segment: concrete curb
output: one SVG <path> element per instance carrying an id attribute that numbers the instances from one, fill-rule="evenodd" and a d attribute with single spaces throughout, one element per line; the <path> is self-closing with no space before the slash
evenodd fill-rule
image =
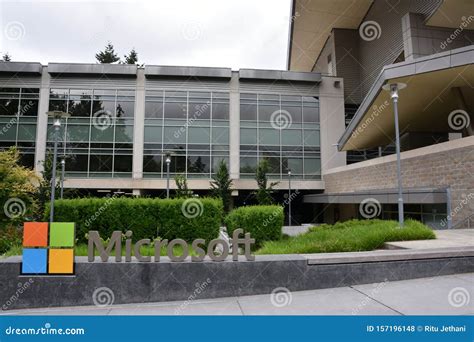
<path id="1" fill-rule="evenodd" d="M 99 261 L 88 263 L 85 257 L 76 257 L 76 276 L 20 276 L 21 257 L 12 257 L 0 261 L 0 307 L 4 310 L 23 308 L 91 305 L 98 303 L 97 292 L 103 289 L 107 292 L 111 301 L 116 304 L 174 301 L 181 300 L 185 302 L 198 295 L 200 299 L 252 295 L 270 293 L 277 287 L 284 287 L 291 291 L 296 291 L 337 287 L 463 273 L 474 272 L 474 257 L 471 249 L 442 249 L 425 251 L 382 251 L 309 255 L 274 255 L 256 256 L 255 262 L 243 261 L 235 262 L 229 261 L 217 262 L 207 261 L 196 263 L 190 262 L 172 262 L 163 257 L 160 262 L 111 262 L 103 263 Z M 18 293 L 26 282 L 30 282 L 29 287 Z"/>

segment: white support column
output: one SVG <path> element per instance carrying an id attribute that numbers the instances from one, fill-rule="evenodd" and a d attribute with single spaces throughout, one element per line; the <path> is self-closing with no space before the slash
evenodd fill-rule
<path id="1" fill-rule="evenodd" d="M 240 102 L 239 83 L 239 79 L 238 72 L 232 72 L 232 76 L 230 84 L 229 115 L 229 137 L 230 161 L 229 170 L 231 179 L 240 179 Z"/>
<path id="2" fill-rule="evenodd" d="M 45 159 L 46 153 L 47 131 L 48 118 L 46 113 L 49 109 L 50 78 L 48 71 L 47 66 L 43 66 L 42 71 L 40 94 L 39 102 L 38 107 L 38 111 L 36 132 L 35 151 L 35 170 L 38 174 L 43 171 L 43 162 Z"/>
<path id="3" fill-rule="evenodd" d="M 138 179 L 143 177 L 143 163 L 144 141 L 144 132 L 145 110 L 145 76 L 143 68 L 139 68 L 137 71 L 136 89 L 135 98 L 134 119 L 133 154 L 133 178 Z"/>
<path id="4" fill-rule="evenodd" d="M 343 133 L 345 129 L 345 116 L 343 86 L 343 82 L 341 78 L 323 77 L 320 87 L 320 130 L 321 168 L 322 176 L 329 169 L 346 165 L 346 152 L 339 152 L 336 144 Z"/>

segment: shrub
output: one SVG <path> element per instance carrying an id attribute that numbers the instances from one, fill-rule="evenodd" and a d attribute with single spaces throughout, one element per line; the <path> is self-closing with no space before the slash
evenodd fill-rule
<path id="1" fill-rule="evenodd" d="M 251 237 L 256 240 L 255 246 L 261 245 L 264 241 L 279 240 L 282 236 L 282 228 L 284 219 L 283 208 L 277 205 L 257 206 L 244 206 L 231 211 L 225 220 L 225 221 L 229 235 L 232 236 L 232 234 L 235 229 L 242 228 L 245 233 L 251 233 Z"/>
<path id="2" fill-rule="evenodd" d="M 6 252 L 12 248 L 16 246 L 20 246 L 22 242 L 22 229 L 14 226 L 15 225 L 8 225 L 10 226 L 0 228 L 0 255 Z"/>
<path id="3" fill-rule="evenodd" d="M 55 206 L 55 222 L 76 222 L 76 237 L 79 243 L 87 242 L 86 235 L 89 230 L 98 230 L 104 239 L 110 237 L 113 231 L 118 230 L 124 232 L 128 230 L 133 231 L 133 241 L 145 238 L 153 239 L 158 236 L 164 239 L 170 239 L 180 238 L 189 242 L 198 238 L 205 239 L 207 244 L 210 240 L 218 237 L 221 219 L 223 212 L 221 201 L 209 198 L 173 199 L 127 198 L 108 197 L 110 198 L 89 198 L 57 200 Z M 45 221 L 49 216 L 49 208 L 45 215 Z"/>

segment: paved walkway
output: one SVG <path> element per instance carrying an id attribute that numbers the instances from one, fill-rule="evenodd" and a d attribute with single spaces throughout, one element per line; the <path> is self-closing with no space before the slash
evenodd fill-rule
<path id="1" fill-rule="evenodd" d="M 310 227 L 313 225 L 307 224 L 303 225 L 297 226 L 283 226 L 282 228 L 282 232 L 290 236 L 294 236 L 308 232 Z"/>
<path id="2" fill-rule="evenodd" d="M 60 308 L 19 310 L 4 312 L 0 314 L 39 315 L 474 315 L 474 273 L 454 275 L 361 285 L 328 289 L 294 292 L 279 292 L 275 295 L 262 295 L 203 300 L 157 303 L 115 305 L 103 308 L 93 306 Z"/>
<path id="3" fill-rule="evenodd" d="M 433 230 L 436 235 L 436 240 L 424 240 L 410 241 L 390 242 L 385 244 L 390 248 L 417 249 L 437 248 L 458 247 L 474 247 L 474 229 L 452 229 L 448 230 Z"/>

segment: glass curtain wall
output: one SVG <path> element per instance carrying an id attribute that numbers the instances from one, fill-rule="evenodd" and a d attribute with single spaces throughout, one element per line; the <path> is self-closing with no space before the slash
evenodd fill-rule
<path id="1" fill-rule="evenodd" d="M 210 178 L 221 160 L 229 161 L 229 94 L 220 92 L 181 91 L 166 90 L 148 90 L 146 94 L 145 117 L 144 153 L 143 166 L 144 177 L 153 178 L 166 178 L 165 154 L 169 153 L 171 157 L 170 170 L 171 176 L 182 174 L 189 178 Z"/>
<path id="2" fill-rule="evenodd" d="M 39 88 L 0 88 L 0 149 L 5 150 L 12 146 L 16 146 L 20 152 L 20 163 L 25 166 L 32 168 L 34 167 L 34 159 L 39 96 Z"/>
<path id="3" fill-rule="evenodd" d="M 320 159 L 319 115 L 319 101 L 317 97 L 308 97 L 274 94 L 262 94 L 242 93 L 240 99 L 240 178 L 254 178 L 256 167 L 261 159 L 267 159 L 269 163 L 269 177 L 275 179 L 282 179 L 287 177 L 288 168 L 292 170 L 292 177 L 302 179 L 320 179 L 321 170 Z"/>
<path id="4" fill-rule="evenodd" d="M 133 135 L 135 95 L 135 90 L 70 89 L 50 89 L 49 111 L 54 110 L 66 111 L 72 115 L 65 120 L 60 133 L 59 155 L 66 155 L 66 175 L 72 177 L 132 177 Z M 49 118 L 48 127 L 48 153 L 51 153 L 54 140 L 52 122 Z"/>

